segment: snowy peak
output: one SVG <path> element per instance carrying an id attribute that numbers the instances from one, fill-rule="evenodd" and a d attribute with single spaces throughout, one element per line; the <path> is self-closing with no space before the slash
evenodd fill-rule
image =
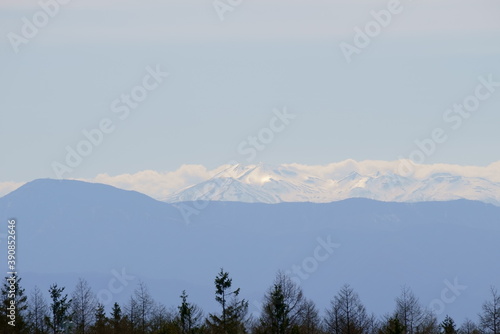
<path id="1" fill-rule="evenodd" d="M 466 167 L 461 170 L 455 167 L 446 169 L 446 165 L 417 165 L 410 176 L 400 171 L 402 162 L 358 162 L 348 160 L 340 163 L 323 166 L 309 166 L 293 164 L 275 166 L 266 164 L 248 165 L 222 165 L 211 178 L 203 182 L 195 184 L 174 193 L 163 200 L 167 202 L 174 202 L 204 200 L 272 203 L 289 202 L 315 202 L 319 203 L 330 202 L 351 198 L 367 198 L 377 200 L 403 202 L 438 201 L 461 199 L 477 200 L 500 205 L 500 182 L 489 174 L 483 174 Z M 495 163 L 492 167 L 497 168 Z"/>

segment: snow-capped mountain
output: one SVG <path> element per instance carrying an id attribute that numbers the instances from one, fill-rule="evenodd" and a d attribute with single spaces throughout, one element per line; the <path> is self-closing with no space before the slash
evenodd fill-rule
<path id="1" fill-rule="evenodd" d="M 384 201 L 406 202 L 439 201 L 462 199 L 476 200 L 500 206 L 500 183 L 497 178 L 472 172 L 465 167 L 457 169 L 428 165 L 420 165 L 409 175 L 404 169 L 401 162 L 387 162 L 383 164 L 377 164 L 348 160 L 341 163 L 320 167 L 307 166 L 295 164 L 274 166 L 262 164 L 254 165 L 226 165 L 218 169 L 211 178 L 178 191 L 162 199 L 170 203 L 202 200 L 273 203 L 288 202 L 307 202 L 326 203 L 351 198 L 365 198 Z M 500 164 L 492 166 L 497 168 L 500 176 Z"/>
<path id="2" fill-rule="evenodd" d="M 121 189 L 137 191 L 158 200 L 170 203 L 204 200 L 215 201 L 229 201 L 253 203 L 309 202 L 318 203 L 326 203 L 351 198 L 365 198 L 383 201 L 407 202 L 442 201 L 460 199 L 476 200 L 500 206 L 500 161 L 483 167 L 477 166 L 463 166 L 446 164 L 414 165 L 408 161 L 361 161 L 347 160 L 340 162 L 323 165 L 284 164 L 275 166 L 266 164 L 248 165 L 223 165 L 213 169 L 200 165 L 184 165 L 173 171 L 161 171 L 146 170 L 131 174 L 114 175 L 101 174 L 91 179 L 78 179 L 83 181 L 110 185 Z M 24 183 L 0 182 L 0 197 L 10 193 Z"/>

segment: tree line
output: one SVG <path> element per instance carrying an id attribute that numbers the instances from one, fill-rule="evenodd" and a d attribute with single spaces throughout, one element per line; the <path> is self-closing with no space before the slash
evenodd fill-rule
<path id="1" fill-rule="evenodd" d="M 379 317 L 367 311 L 356 292 L 349 285 L 345 285 L 339 290 L 322 316 L 312 300 L 305 297 L 301 288 L 288 276 L 278 271 L 273 283 L 265 293 L 259 316 L 250 316 L 248 310 L 248 301 L 240 297 L 240 288 L 234 288 L 228 272 L 221 269 L 214 280 L 216 300 L 220 307 L 218 312 L 205 315 L 201 308 L 189 300 L 186 291 L 182 291 L 178 306 L 170 308 L 154 300 L 144 283 L 140 282 L 128 301 L 122 305 L 115 302 L 110 313 L 106 313 L 104 305 L 98 301 L 90 286 L 84 279 L 80 279 L 72 293 L 68 295 L 64 288 L 54 284 L 49 287 L 49 302 L 37 286 L 28 297 L 20 284 L 20 277 L 15 281 L 16 327 L 9 325 L 10 283 L 5 283 L 1 289 L 2 303 L 0 326 L 0 333 L 47 334 L 208 334 L 500 334 L 500 295 L 495 288 L 491 287 L 491 298 L 483 303 L 481 311 L 475 321 L 467 319 L 459 327 L 449 315 L 440 324 L 434 313 L 421 304 L 409 287 L 403 287 L 400 295 L 396 298 L 394 312 Z"/>

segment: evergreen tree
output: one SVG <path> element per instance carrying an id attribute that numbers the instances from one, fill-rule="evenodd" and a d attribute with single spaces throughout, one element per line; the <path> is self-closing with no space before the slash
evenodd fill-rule
<path id="1" fill-rule="evenodd" d="M 389 317 L 379 330 L 379 334 L 406 334 L 406 330 L 404 326 L 397 317 Z"/>
<path id="2" fill-rule="evenodd" d="M 457 334 L 457 332 L 455 323 L 453 319 L 447 315 L 443 321 L 440 325 L 442 334 Z"/>
<path id="3" fill-rule="evenodd" d="M 202 326 L 201 321 L 203 314 L 200 308 L 196 305 L 189 303 L 187 300 L 188 294 L 187 296 L 185 289 L 180 296 L 182 302 L 180 306 L 178 306 L 178 322 L 180 330 L 182 334 L 194 333 Z"/>
<path id="4" fill-rule="evenodd" d="M 12 276 L 5 277 L 1 292 L 1 296 L 0 323 L 0 329 L 7 333 L 24 333 L 27 329 L 27 316 L 26 311 L 28 307 L 27 302 L 27 297 L 25 294 L 25 289 L 20 287 L 21 278 L 14 275 Z"/>
<path id="5" fill-rule="evenodd" d="M 120 305 L 116 302 L 115 302 L 112 309 L 111 316 L 111 324 L 113 331 L 113 333 L 117 334 L 122 332 L 122 321 L 123 323 L 122 315 L 122 311 Z"/>
<path id="6" fill-rule="evenodd" d="M 109 329 L 108 322 L 109 319 L 107 318 L 104 305 L 101 303 L 97 303 L 95 309 L 94 317 L 95 321 L 91 328 L 91 332 L 97 334 L 103 334 L 110 333 Z"/>
<path id="7" fill-rule="evenodd" d="M 207 320 L 207 325 L 210 332 L 219 334 L 238 334 L 246 332 L 245 323 L 245 319 L 248 308 L 248 302 L 244 300 L 239 301 L 238 297 L 240 289 L 231 290 L 232 284 L 232 280 L 227 272 L 225 272 L 222 268 L 215 280 L 216 293 L 215 300 L 221 305 L 222 311 L 220 315 L 210 314 Z"/>
<path id="8" fill-rule="evenodd" d="M 305 320 L 307 302 L 300 287 L 291 280 L 290 277 L 279 271 L 273 285 L 264 297 L 264 305 L 260 320 L 261 331 L 268 333 L 291 333 L 294 329 L 298 330 Z M 314 307 L 308 311 L 314 312 Z M 308 316 L 314 316 L 311 312 Z"/>
<path id="9" fill-rule="evenodd" d="M 289 307 L 285 302 L 285 297 L 282 289 L 279 284 L 274 284 L 274 289 L 269 293 L 268 301 L 264 308 L 265 316 L 261 320 L 262 325 L 268 328 L 270 333 L 277 334 L 284 334 L 288 331 L 290 324 L 290 320 L 289 315 L 290 311 Z"/>
<path id="10" fill-rule="evenodd" d="M 68 313 L 71 304 L 71 300 L 68 301 L 68 295 L 63 293 L 65 289 L 64 287 L 59 288 L 56 283 L 50 286 L 49 292 L 51 300 L 50 309 L 51 315 L 51 319 L 49 319 L 49 325 L 53 333 L 55 334 L 59 331 L 63 330 L 63 326 L 66 321 L 70 320 Z"/>

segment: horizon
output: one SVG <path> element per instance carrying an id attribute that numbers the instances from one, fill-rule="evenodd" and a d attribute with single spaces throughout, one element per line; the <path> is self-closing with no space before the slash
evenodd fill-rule
<path id="1" fill-rule="evenodd" d="M 99 174 L 92 178 L 70 178 L 66 179 L 48 178 L 39 179 L 64 180 L 75 180 L 92 183 L 106 184 L 120 189 L 137 191 L 158 200 L 168 202 L 167 198 L 177 193 L 208 181 L 220 178 L 239 179 L 238 167 L 246 171 L 262 168 L 265 170 L 259 172 L 265 178 L 271 177 L 276 179 L 275 171 L 283 168 L 299 173 L 303 176 L 312 177 L 327 180 L 338 181 L 355 171 L 366 177 L 377 177 L 379 173 L 394 175 L 400 177 L 423 181 L 437 174 L 446 173 L 467 178 L 479 178 L 487 180 L 493 183 L 500 183 L 500 160 L 485 166 L 466 166 L 447 164 L 416 164 L 409 160 L 402 160 L 388 161 L 374 160 L 356 161 L 352 159 L 321 165 L 307 165 L 295 163 L 277 165 L 273 164 L 267 164 L 260 162 L 256 164 L 244 164 L 233 161 L 213 169 L 209 169 L 202 165 L 183 165 L 174 171 L 160 171 L 147 170 L 132 174 L 111 175 L 105 174 Z M 38 179 L 25 182 L 0 182 L 0 198 L 24 185 Z M 253 184 L 257 181 L 244 181 L 243 183 Z M 274 181 L 280 181 L 280 176 Z M 227 191 L 221 186 L 221 191 Z"/>

